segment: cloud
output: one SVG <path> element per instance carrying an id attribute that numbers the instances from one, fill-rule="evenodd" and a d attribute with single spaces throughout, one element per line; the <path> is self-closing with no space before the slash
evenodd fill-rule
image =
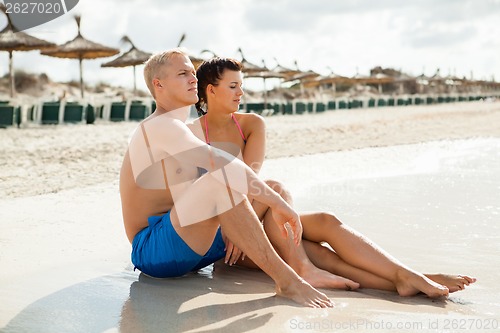
<path id="1" fill-rule="evenodd" d="M 411 34 L 408 34 L 408 41 L 412 47 L 419 48 L 441 48 L 459 45 L 477 37 L 477 30 L 472 26 L 465 26 L 452 29 L 451 28 L 438 25 L 433 25 L 429 26 L 423 27 L 419 29 L 414 29 Z"/>
<path id="2" fill-rule="evenodd" d="M 500 0 L 421 0 L 417 1 L 373 0 L 328 1 L 320 0 L 168 0 L 133 0 L 128 1 L 104 0 L 100 1 L 81 1 L 71 13 L 28 32 L 33 35 L 59 44 L 76 37 L 76 25 L 71 15 L 82 13 L 82 32 L 86 38 L 109 46 L 127 48 L 119 44 L 120 37 L 127 34 L 137 47 L 147 52 L 157 52 L 176 46 L 182 34 L 188 35 L 183 44 L 193 55 L 200 55 L 200 50 L 209 49 L 220 55 L 239 58 L 238 47 L 242 48 L 248 60 L 258 64 L 263 58 L 268 66 L 274 67 L 276 57 L 282 65 L 292 67 L 296 59 L 301 69 L 312 69 L 326 75 L 328 66 L 339 74 L 353 75 L 358 71 L 366 74 L 370 68 L 379 65 L 398 68 L 420 74 L 423 67 L 433 71 L 437 67 L 453 66 L 467 74 L 472 70 L 484 73 L 477 76 L 490 76 L 494 72 L 500 78 L 500 64 L 497 60 L 500 30 L 497 20 L 500 15 Z M 42 71 L 57 79 L 78 79 L 78 66 L 74 61 L 62 62 L 56 59 L 41 56 L 34 51 L 21 56 L 16 54 L 15 66 L 37 72 Z M 123 85 L 132 84 L 126 80 L 127 70 L 100 69 L 99 64 L 107 59 L 84 62 L 86 82 L 109 80 Z M 0 65 L 5 73 L 7 60 L 5 54 Z M 4 18 L 0 14 L 0 25 Z"/>

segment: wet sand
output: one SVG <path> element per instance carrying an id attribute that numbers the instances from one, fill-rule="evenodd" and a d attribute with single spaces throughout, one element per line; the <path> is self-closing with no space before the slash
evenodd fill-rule
<path id="1" fill-rule="evenodd" d="M 131 124 L 100 124 L 93 126 L 62 126 L 49 131 L 45 128 L 9 129 L 1 133 L 22 147 L 16 164 L 10 144 L 1 143 L 7 154 L 2 154 L 2 192 L 0 203 L 0 262 L 3 269 L 0 277 L 0 332 L 224 332 L 273 331 L 277 332 L 386 331 L 430 332 L 455 331 L 462 328 L 493 332 L 499 329 L 500 304 L 495 296 L 500 290 L 496 283 L 500 239 L 498 227 L 500 188 L 496 176 L 500 167 L 500 140 L 492 125 L 493 134 L 471 135 L 469 139 L 432 141 L 408 145 L 398 142 L 378 148 L 330 148 L 335 152 L 316 154 L 311 146 L 294 141 L 296 157 L 277 158 L 281 150 L 271 149 L 272 158 L 264 165 L 263 176 L 281 180 L 289 186 L 299 210 L 329 210 L 369 237 L 405 263 L 420 271 L 470 274 L 479 278 L 477 283 L 444 299 L 433 300 L 421 295 L 405 299 L 393 293 L 366 289 L 353 292 L 322 290 L 337 303 L 334 309 L 307 309 L 275 296 L 273 282 L 264 273 L 220 264 L 178 279 L 152 279 L 133 271 L 129 258 L 130 247 L 123 231 L 117 182 L 118 151 L 131 129 Z M 293 133 L 302 119 L 269 118 L 268 130 L 289 121 L 292 125 L 283 127 Z M 110 130 L 112 138 L 92 138 L 88 133 L 99 126 Z M 481 111 L 487 119 L 499 116 L 498 107 Z M 351 117 L 352 113 L 342 111 L 326 117 Z M 37 134 L 35 139 L 20 135 L 25 129 Z M 29 185 L 22 183 L 20 190 L 9 188 L 31 178 Z M 479 122 L 487 128 L 490 121 L 483 120 Z M 109 178 L 103 182 L 101 173 L 107 173 Z M 352 121 L 362 123 L 361 115 Z M 373 110 L 359 110 L 360 115 Z M 374 144 L 368 140 L 365 147 L 370 147 Z M 81 127 L 86 135 L 79 137 Z"/>

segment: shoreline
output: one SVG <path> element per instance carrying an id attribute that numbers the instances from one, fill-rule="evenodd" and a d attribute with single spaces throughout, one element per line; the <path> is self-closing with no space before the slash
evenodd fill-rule
<path id="1" fill-rule="evenodd" d="M 303 155 L 374 147 L 380 147 L 419 143 L 433 141 L 487 137 L 500 137 L 500 102 L 473 102 L 469 103 L 457 103 L 445 105 L 390 107 L 371 109 L 355 109 L 315 114 L 300 115 L 293 118 L 282 116 L 269 118 L 267 132 L 267 151 L 266 158 L 272 158 Z M 290 143 L 298 142 L 302 147 Z"/>
<path id="2" fill-rule="evenodd" d="M 274 116 L 265 118 L 267 129 L 267 159 L 315 154 L 328 152 L 446 140 L 462 139 L 480 137 L 500 137 L 500 102 L 464 102 L 427 106 L 410 106 L 330 111 L 315 114 L 289 115 Z M 0 165 L 2 169 L 0 180 L 3 184 L 0 193 L 1 198 L 12 198 L 54 193 L 63 190 L 118 181 L 119 170 L 130 132 L 137 126 L 137 122 L 98 122 L 92 125 L 79 124 L 35 126 L 19 129 L 13 127 L 0 130 Z"/>

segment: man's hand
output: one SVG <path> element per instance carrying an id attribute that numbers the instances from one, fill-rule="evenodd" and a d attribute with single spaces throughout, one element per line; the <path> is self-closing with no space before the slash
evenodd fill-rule
<path id="1" fill-rule="evenodd" d="M 243 261 L 245 257 L 245 254 L 237 247 L 225 236 L 223 232 L 222 231 L 222 235 L 225 246 L 226 255 L 224 261 L 225 263 L 230 265 L 230 266 L 236 263 L 240 258 L 240 256 Z"/>
<path id="2" fill-rule="evenodd" d="M 301 222 L 298 213 L 293 210 L 287 203 L 283 201 L 283 204 L 276 206 L 272 208 L 272 213 L 274 221 L 276 222 L 281 230 L 283 237 L 288 237 L 288 233 L 287 229 L 285 225 L 287 223 L 289 224 L 294 235 L 294 241 L 297 246 L 299 245 L 302 238 L 302 233 L 303 231 Z"/>

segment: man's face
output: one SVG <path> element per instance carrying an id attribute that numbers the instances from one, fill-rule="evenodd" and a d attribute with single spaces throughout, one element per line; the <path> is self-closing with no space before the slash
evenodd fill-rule
<path id="1" fill-rule="evenodd" d="M 176 104 L 179 107 L 190 105 L 195 103 L 198 101 L 196 72 L 193 65 L 188 57 L 180 54 L 174 54 L 171 59 L 169 59 L 168 64 L 164 66 L 159 81 L 160 86 L 156 92 L 158 96 L 166 99 L 170 103 Z"/>

